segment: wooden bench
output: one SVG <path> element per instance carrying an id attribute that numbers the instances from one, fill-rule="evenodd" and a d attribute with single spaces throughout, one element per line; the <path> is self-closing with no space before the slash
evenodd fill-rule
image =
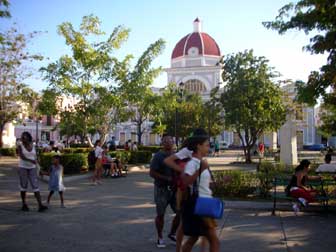
<path id="1" fill-rule="evenodd" d="M 281 177 L 275 177 L 273 180 L 273 192 L 272 196 L 273 200 L 273 204 L 272 215 L 275 215 L 276 208 L 277 206 L 277 200 L 281 200 L 286 201 L 295 202 L 299 201 L 296 198 L 289 196 L 286 194 L 285 189 L 289 183 L 290 182 L 290 178 L 286 177 L 287 178 Z M 307 184 L 312 187 L 318 188 L 318 190 L 322 193 L 316 197 L 317 202 L 319 202 L 327 212 L 328 210 L 328 202 L 330 198 L 325 193 L 323 186 L 324 186 L 323 181 L 323 180 L 319 181 L 309 181 Z M 283 188 L 280 190 L 279 186 Z"/>

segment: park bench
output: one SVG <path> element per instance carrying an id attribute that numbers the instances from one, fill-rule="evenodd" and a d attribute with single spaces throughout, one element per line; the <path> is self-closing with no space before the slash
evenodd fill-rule
<path id="1" fill-rule="evenodd" d="M 277 201 L 282 201 L 297 202 L 297 199 L 286 194 L 285 189 L 289 183 L 290 179 L 290 177 L 275 177 L 273 180 L 273 192 L 272 196 L 273 200 L 273 204 L 272 215 L 275 215 L 275 213 L 277 205 Z M 326 195 L 325 191 L 324 190 L 324 185 L 323 180 L 319 181 L 309 181 L 306 185 L 313 187 L 319 191 L 320 193 L 316 198 L 317 202 L 319 202 L 323 207 L 325 211 L 328 211 L 328 203 L 330 199 L 330 196 Z"/>

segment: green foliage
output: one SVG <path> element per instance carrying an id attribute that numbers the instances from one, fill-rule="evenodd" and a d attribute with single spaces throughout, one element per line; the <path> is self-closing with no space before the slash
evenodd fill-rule
<path id="1" fill-rule="evenodd" d="M 70 144 L 70 147 L 73 148 L 90 148 L 89 144 Z"/>
<path id="2" fill-rule="evenodd" d="M 84 171 L 88 171 L 87 153 L 67 153 L 61 155 L 61 163 L 64 168 L 64 174 L 78 174 Z M 41 168 L 44 172 L 49 170 L 52 163 L 52 159 L 55 154 L 56 153 L 41 153 L 39 156 L 39 160 L 41 167 Z"/>
<path id="3" fill-rule="evenodd" d="M 131 153 L 128 151 L 123 150 L 119 150 L 117 151 L 111 151 L 108 153 L 112 156 L 110 157 L 115 157 L 119 159 L 124 163 L 128 163 L 130 159 Z"/>
<path id="4" fill-rule="evenodd" d="M 9 8 L 10 4 L 8 0 L 0 0 L 0 17 L 3 18 L 10 18 L 11 16 L 10 11 L 9 13 Z"/>
<path id="5" fill-rule="evenodd" d="M 163 148 L 160 146 L 139 146 L 138 149 L 140 151 L 150 151 L 151 153 L 155 153 L 161 150 Z"/>
<path id="6" fill-rule="evenodd" d="M 225 89 L 220 98 L 224 111 L 224 119 L 226 128 L 230 129 L 238 133 L 243 145 L 246 161 L 251 163 L 251 149 L 255 144 L 257 140 L 264 132 L 271 131 L 277 131 L 284 122 L 286 115 L 286 111 L 282 99 L 283 94 L 279 87 L 272 82 L 272 78 L 277 76 L 268 65 L 268 60 L 263 57 L 257 57 L 253 55 L 253 51 L 250 50 L 226 56 L 223 60 L 223 73 L 222 77 L 224 82 L 227 83 Z"/>
<path id="7" fill-rule="evenodd" d="M 306 46 L 304 48 L 314 54 L 321 54 L 326 53 L 328 56 L 327 63 L 320 68 L 320 71 L 312 71 L 306 84 L 298 86 L 299 95 L 298 96 L 300 100 L 309 104 L 315 104 L 320 96 L 321 96 L 325 99 L 328 94 L 328 88 L 331 87 L 333 93 L 335 90 L 336 76 L 336 46 L 335 42 L 336 38 L 336 6 L 334 0 L 301 0 L 295 3 L 290 3 L 282 7 L 279 11 L 275 21 L 263 23 L 266 28 L 275 30 L 279 32 L 279 34 L 283 34 L 291 30 L 302 30 L 307 34 L 312 33 L 313 35 L 310 39 L 310 43 Z"/>
<path id="8" fill-rule="evenodd" d="M 116 108 L 119 104 L 118 96 L 107 88 L 97 83 L 104 81 L 108 82 L 112 80 L 112 75 L 113 69 L 118 60 L 110 54 L 115 50 L 119 48 L 124 41 L 128 39 L 129 30 L 121 26 L 116 27 L 110 35 L 105 41 L 99 41 L 89 42 L 96 38 L 105 34 L 100 29 L 100 22 L 99 18 L 92 15 L 84 16 L 78 30 L 75 29 L 71 23 L 67 22 L 61 24 L 58 28 L 58 33 L 65 38 L 66 43 L 70 48 L 73 56 L 65 55 L 55 62 L 50 64 L 46 67 L 41 68 L 45 80 L 49 82 L 51 87 L 62 94 L 70 95 L 76 98 L 79 102 L 74 107 L 62 113 L 61 116 L 63 124 L 60 125 L 61 131 L 69 137 L 73 134 L 87 137 L 92 128 L 104 138 L 112 126 L 110 120 L 106 120 L 109 116 Z M 92 139 L 88 138 L 89 142 Z"/>
<path id="9" fill-rule="evenodd" d="M 332 103 L 328 102 L 321 105 L 321 108 L 319 116 L 322 123 L 318 128 L 319 133 L 325 137 L 336 136 L 336 103 Z"/>
<path id="10" fill-rule="evenodd" d="M 58 114 L 60 109 L 58 105 L 60 101 L 60 93 L 56 91 L 57 90 L 50 88 L 48 88 L 44 90 L 43 89 L 41 99 L 37 107 L 37 110 L 43 115 L 50 115 L 54 116 Z"/>
<path id="11" fill-rule="evenodd" d="M 217 135 L 223 128 L 223 118 L 220 116 L 221 108 L 217 101 L 214 99 L 204 104 L 199 94 L 193 94 L 185 90 L 181 92 L 175 83 L 170 83 L 164 91 L 159 99 L 157 109 L 158 107 L 157 114 L 155 118 L 154 128 L 156 133 L 166 133 L 175 136 L 175 122 L 177 122 L 176 132 L 178 137 L 183 139 L 190 135 L 191 132 L 196 128 L 205 128 L 210 129 L 212 135 Z M 212 92 L 212 98 L 214 98 L 217 92 Z"/>
<path id="12" fill-rule="evenodd" d="M 162 52 L 165 45 L 165 40 L 159 39 L 148 47 L 146 51 L 140 56 L 133 69 L 131 67 L 131 63 L 132 55 L 127 55 L 123 61 L 117 62 L 112 74 L 116 79 L 123 100 L 127 101 L 127 108 L 132 121 L 137 124 L 137 134 L 138 138 L 137 142 L 141 144 L 141 138 L 143 133 L 148 129 L 142 126 L 146 120 L 155 118 L 159 107 L 157 103 L 159 97 L 151 91 L 150 85 L 152 85 L 155 78 L 161 73 L 162 69 L 161 67 L 156 68 L 152 68 L 151 65 L 154 59 L 158 57 Z"/>
<path id="13" fill-rule="evenodd" d="M 0 156 L 10 156 L 15 157 L 16 155 L 16 148 L 0 148 Z"/>
<path id="14" fill-rule="evenodd" d="M 76 148 L 65 148 L 61 151 L 64 153 L 89 153 L 92 149 L 93 148 L 87 147 L 88 148 L 83 147 L 80 147 Z"/>
<path id="15" fill-rule="evenodd" d="M 123 150 L 119 151 L 112 151 L 108 153 L 112 156 L 110 157 L 117 157 L 122 163 L 127 164 L 146 164 L 150 163 L 152 156 L 152 152 L 150 151 L 126 151 Z"/>
<path id="16" fill-rule="evenodd" d="M 150 151 L 130 151 L 130 156 L 129 163 L 132 164 L 149 164 L 152 158 L 152 152 Z"/>
<path id="17" fill-rule="evenodd" d="M 214 177 L 216 182 L 213 191 L 214 195 L 220 197 L 247 197 L 255 192 L 258 185 L 258 180 L 256 174 L 251 172 L 235 171 L 231 171 L 223 171 L 213 172 Z M 233 178 L 229 181 L 226 181 L 227 176 Z"/>
<path id="18" fill-rule="evenodd" d="M 258 176 L 259 182 L 259 195 L 262 197 L 266 198 L 270 196 L 270 191 L 272 187 L 272 183 L 274 178 L 277 177 L 286 177 L 290 176 L 293 172 L 293 167 L 284 165 L 284 164 L 279 163 L 261 162 L 258 167 L 257 178 Z"/>

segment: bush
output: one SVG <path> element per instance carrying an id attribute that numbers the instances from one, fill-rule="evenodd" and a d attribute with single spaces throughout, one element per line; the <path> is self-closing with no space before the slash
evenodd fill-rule
<path id="1" fill-rule="evenodd" d="M 90 145 L 88 144 L 70 144 L 70 148 L 90 148 Z"/>
<path id="2" fill-rule="evenodd" d="M 152 152 L 148 151 L 129 151 L 120 150 L 116 151 L 112 151 L 108 153 L 112 156 L 110 157 L 116 157 L 121 160 L 122 163 L 137 164 L 145 164 L 150 163 L 152 156 Z"/>
<path id="3" fill-rule="evenodd" d="M 153 153 L 155 153 L 161 150 L 163 148 L 160 146 L 139 146 L 138 149 L 140 151 L 149 151 Z"/>
<path id="4" fill-rule="evenodd" d="M 91 148 L 64 148 L 62 151 L 62 153 L 88 153 L 93 149 Z"/>
<path id="5" fill-rule="evenodd" d="M 0 148 L 0 155 L 5 156 L 10 156 L 15 157 L 16 155 L 16 148 Z"/>
<path id="6" fill-rule="evenodd" d="M 88 153 L 93 149 L 91 148 L 64 148 L 62 151 L 62 153 Z"/>
<path id="7" fill-rule="evenodd" d="M 121 162 L 125 164 L 129 162 L 131 154 L 129 151 L 122 150 L 118 150 L 116 151 L 112 151 L 108 153 L 112 156 L 110 157 L 117 157 Z"/>
<path id="8" fill-rule="evenodd" d="M 152 152 L 150 151 L 130 151 L 130 156 L 129 163 L 132 164 L 146 164 L 150 163 L 150 162 L 152 158 Z"/>
<path id="9" fill-rule="evenodd" d="M 78 174 L 84 171 L 88 171 L 88 169 L 87 154 L 81 153 L 69 153 L 65 154 L 61 154 L 61 163 L 64 168 L 64 174 Z M 39 155 L 39 160 L 41 167 L 42 171 L 48 171 L 52 163 L 52 159 L 55 154 L 56 153 L 43 153 Z"/>
<path id="10" fill-rule="evenodd" d="M 255 192 L 258 186 L 259 182 L 256 174 L 251 172 L 237 171 L 227 170 L 229 171 L 224 171 L 214 172 L 214 176 L 216 183 L 213 189 L 214 195 L 218 197 L 247 197 Z M 226 181 L 225 178 L 228 176 L 232 178 L 230 181 Z"/>

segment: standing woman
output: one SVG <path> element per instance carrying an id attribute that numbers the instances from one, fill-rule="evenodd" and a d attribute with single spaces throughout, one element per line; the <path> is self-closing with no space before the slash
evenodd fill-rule
<path id="1" fill-rule="evenodd" d="M 101 178 L 103 170 L 103 166 L 102 162 L 103 154 L 104 151 L 102 147 L 101 146 L 101 141 L 99 140 L 98 139 L 95 143 L 95 157 L 96 159 L 95 164 L 95 168 L 93 180 L 94 185 L 101 184 Z"/>
<path id="2" fill-rule="evenodd" d="M 37 157 L 35 147 L 33 146 L 32 135 L 28 132 L 23 132 L 21 136 L 21 142 L 18 146 L 19 162 L 19 168 L 18 172 L 20 181 L 20 187 L 22 203 L 21 211 L 30 211 L 26 202 L 26 193 L 28 186 L 28 182 L 29 182 L 33 190 L 36 199 L 38 203 L 39 207 L 38 212 L 42 212 L 49 208 L 45 207 L 47 206 L 42 205 L 40 193 L 39 188 L 37 170 Z"/>
<path id="3" fill-rule="evenodd" d="M 190 195 L 192 194 L 192 188 L 195 181 L 198 188 L 198 193 L 200 197 L 212 197 L 212 192 L 210 188 L 210 184 L 212 180 L 211 174 L 207 166 L 201 166 L 202 159 L 207 156 L 210 146 L 207 135 L 198 135 L 190 138 L 188 145 L 189 150 L 193 151 L 193 156 L 191 160 L 186 165 L 182 179 L 185 185 L 189 185 Z M 207 239 L 209 242 L 210 248 L 210 252 L 218 252 L 220 245 L 216 232 L 217 222 L 212 218 L 202 216 L 200 220 L 188 215 L 193 214 L 186 211 L 182 212 L 183 230 L 187 227 L 194 227 L 195 223 L 198 222 L 201 227 L 197 227 Z M 197 241 L 199 237 L 198 235 L 193 235 L 183 244 L 182 251 L 187 252 L 192 251 L 193 246 Z"/>

